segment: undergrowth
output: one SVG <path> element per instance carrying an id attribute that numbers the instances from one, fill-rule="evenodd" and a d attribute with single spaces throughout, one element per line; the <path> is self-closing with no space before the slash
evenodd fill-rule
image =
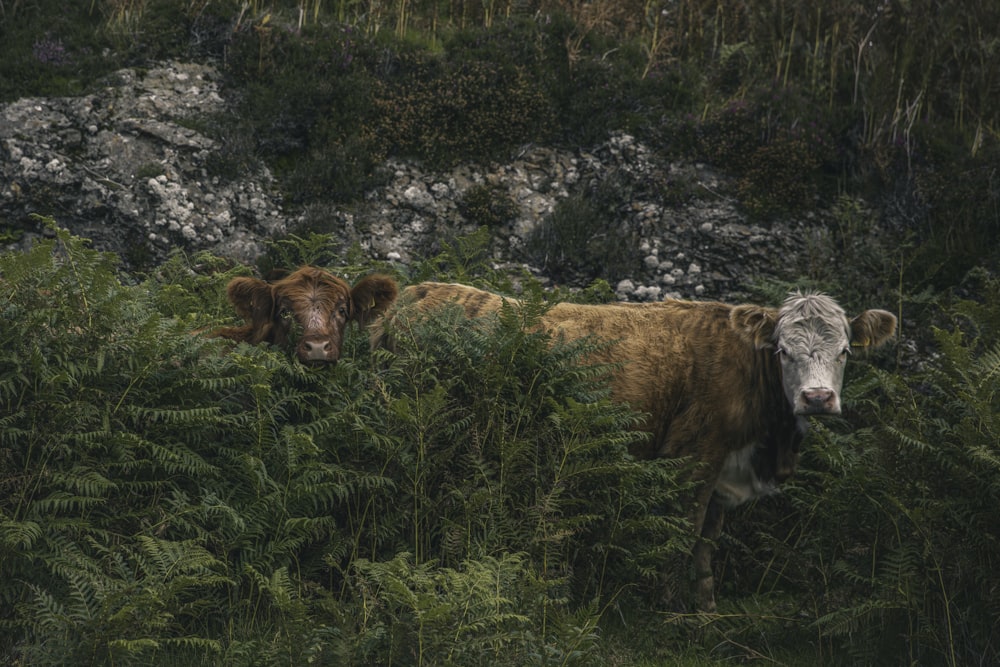
<path id="1" fill-rule="evenodd" d="M 598 370 L 579 363 L 593 342 L 565 347 L 524 329 L 542 306 L 513 311 L 464 333 L 453 321 L 425 321 L 417 344 L 402 347 L 398 356 L 369 355 L 364 335 L 352 336 L 343 362 L 318 370 L 298 365 L 279 349 L 230 345 L 192 332 L 227 313 L 219 291 L 232 273 L 205 260 L 177 257 L 140 285 L 122 279 L 113 257 L 89 249 L 85 241 L 55 229 L 55 238 L 40 242 L 28 253 L 0 256 L 2 339 L 0 346 L 0 488 L 0 633 L 5 660 L 33 664 L 302 664 L 313 661 L 353 664 L 598 664 L 599 618 L 632 587 L 652 584 L 662 562 L 683 547 L 676 520 L 653 511 L 670 504 L 680 487 L 670 466 L 640 466 L 626 455 L 637 417 L 607 401 Z"/>
<path id="2" fill-rule="evenodd" d="M 688 581 L 684 469 L 672 461 L 642 462 L 628 456 L 638 416 L 607 399 L 606 369 L 585 363 L 601 340 L 555 343 L 531 326 L 548 306 L 537 286 L 526 285 L 522 305 L 470 324 L 456 310 L 410 323 L 395 352 L 371 352 L 361 331 L 350 335 L 342 362 L 327 368 L 304 368 L 279 349 L 231 344 L 197 333 L 232 317 L 223 295 L 228 278 L 248 271 L 209 256 L 175 256 L 140 283 L 119 274 L 116 259 L 53 226 L 54 237 L 0 259 L 0 655 L 14 664 L 555 664 L 677 664 L 674 651 L 706 660 L 762 658 L 796 664 L 989 664 L 999 660 L 996 505 L 1000 502 L 1000 340 L 1000 282 L 986 270 L 968 277 L 982 297 L 959 299 L 942 310 L 934 337 L 938 356 L 906 373 L 853 363 L 845 390 L 843 419 L 814 423 L 798 475 L 781 494 L 732 513 L 716 563 L 720 614 L 687 614 L 681 604 Z M 458 241 L 415 273 L 506 286 L 482 266 L 482 238 Z M 322 260 L 324 239 L 312 236 L 277 244 L 274 261 Z M 336 267 L 358 275 L 365 267 Z"/>

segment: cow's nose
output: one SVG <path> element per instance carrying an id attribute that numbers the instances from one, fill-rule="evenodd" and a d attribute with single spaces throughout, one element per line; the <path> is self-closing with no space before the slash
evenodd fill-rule
<path id="1" fill-rule="evenodd" d="M 839 407 L 836 400 L 836 394 L 833 390 L 826 388 L 811 388 L 802 390 L 802 398 L 808 411 L 813 412 L 839 412 Z"/>
<path id="2" fill-rule="evenodd" d="M 310 341 L 306 340 L 301 343 L 300 350 L 300 355 L 304 361 L 325 361 L 329 359 L 329 354 L 332 348 L 330 341 Z"/>

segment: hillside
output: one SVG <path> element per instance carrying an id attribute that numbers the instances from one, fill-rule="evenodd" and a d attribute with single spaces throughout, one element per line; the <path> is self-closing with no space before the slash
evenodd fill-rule
<path id="1" fill-rule="evenodd" d="M 764 658 L 782 664 L 987 664 L 997 661 L 1000 441 L 1000 230 L 996 86 L 997 7 L 941 3 L 777 3 L 753 10 L 730 2 L 290 2 L 111 0 L 74 3 L 0 2 L 0 324 L 0 652 L 9 664 L 713 664 Z M 557 345 L 506 316 L 475 332 L 447 318 L 426 324 L 421 348 L 374 354 L 355 329 L 334 368 L 301 368 L 278 349 L 229 345 L 192 333 L 235 321 L 223 292 L 228 279 L 309 262 L 354 279 L 377 269 L 401 281 L 457 280 L 524 297 L 528 326 L 549 301 L 656 301 L 669 296 L 777 304 L 790 288 L 822 289 L 853 311 L 880 306 L 901 316 L 899 344 L 850 361 L 843 418 L 813 422 L 798 472 L 781 493 L 730 514 L 715 563 L 720 614 L 690 614 L 683 469 L 629 457 L 637 416 L 608 401 L 602 374 L 583 363 L 592 345 Z"/>

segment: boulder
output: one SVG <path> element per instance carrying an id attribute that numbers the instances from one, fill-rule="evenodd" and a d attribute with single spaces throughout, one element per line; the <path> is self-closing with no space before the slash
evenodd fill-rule
<path id="1" fill-rule="evenodd" d="M 800 276 L 812 228 L 820 221 L 776 221 L 763 226 L 748 219 L 730 196 L 725 177 L 700 164 L 668 163 L 629 134 L 617 133 L 588 150 L 571 151 L 530 145 L 505 164 L 463 165 L 446 172 L 429 172 L 414 162 L 395 160 L 385 165 L 391 179 L 347 207 L 323 201 L 295 211 L 284 208 L 271 174 L 263 164 L 250 175 L 228 178 L 211 173 L 212 158 L 222 147 L 198 130 L 200 118 L 228 111 L 219 74 L 210 65 L 169 62 L 146 70 L 124 69 L 108 79 L 103 89 L 83 97 L 23 99 L 0 107 L 0 232 L 22 246 L 44 230 L 32 214 L 50 216 L 74 233 L 91 239 L 97 248 L 119 253 L 128 269 L 154 265 L 175 248 L 190 253 L 203 250 L 249 264 L 263 252 L 268 240 L 318 223 L 335 234 L 340 248 L 359 247 L 373 259 L 405 265 L 440 252 L 443 242 L 473 232 L 478 222 L 463 217 L 461 201 L 470 188 L 486 186 L 511 202 L 512 219 L 491 225 L 493 262 L 518 274 L 525 269 L 548 281 L 527 250 L 532 237 L 566 197 L 596 191 L 616 193 L 602 237 L 613 243 L 626 238 L 634 262 L 610 276 L 598 265 L 561 281 L 570 286 L 584 287 L 595 275 L 611 281 L 620 299 L 643 301 L 673 296 L 730 300 L 745 298 L 748 282 Z"/>
<path id="2" fill-rule="evenodd" d="M 96 248 L 118 253 L 128 265 L 152 264 L 163 259 L 172 249 L 207 250 L 249 263 L 263 251 L 262 240 L 286 232 L 286 222 L 270 175 L 264 167 L 251 179 L 226 180 L 209 174 L 206 165 L 217 143 L 192 128 L 199 117 L 223 112 L 227 105 L 219 93 L 218 75 L 213 68 L 201 64 L 169 63 L 144 71 L 125 69 L 110 77 L 101 91 L 81 97 L 23 99 L 0 107 L 0 225 L 22 232 L 22 240 L 29 240 L 43 229 L 31 214 L 49 216 L 76 234 L 92 239 Z"/>

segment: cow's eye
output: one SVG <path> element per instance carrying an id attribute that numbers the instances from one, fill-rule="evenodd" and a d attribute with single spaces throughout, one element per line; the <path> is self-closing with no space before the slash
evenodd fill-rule
<path id="1" fill-rule="evenodd" d="M 849 348 L 845 347 L 840 354 L 838 358 L 842 361 L 845 361 L 850 354 L 851 353 Z"/>
<path id="2" fill-rule="evenodd" d="M 347 314 L 347 310 L 346 306 L 340 306 L 338 310 L 338 315 L 339 315 L 346 318 Z"/>

